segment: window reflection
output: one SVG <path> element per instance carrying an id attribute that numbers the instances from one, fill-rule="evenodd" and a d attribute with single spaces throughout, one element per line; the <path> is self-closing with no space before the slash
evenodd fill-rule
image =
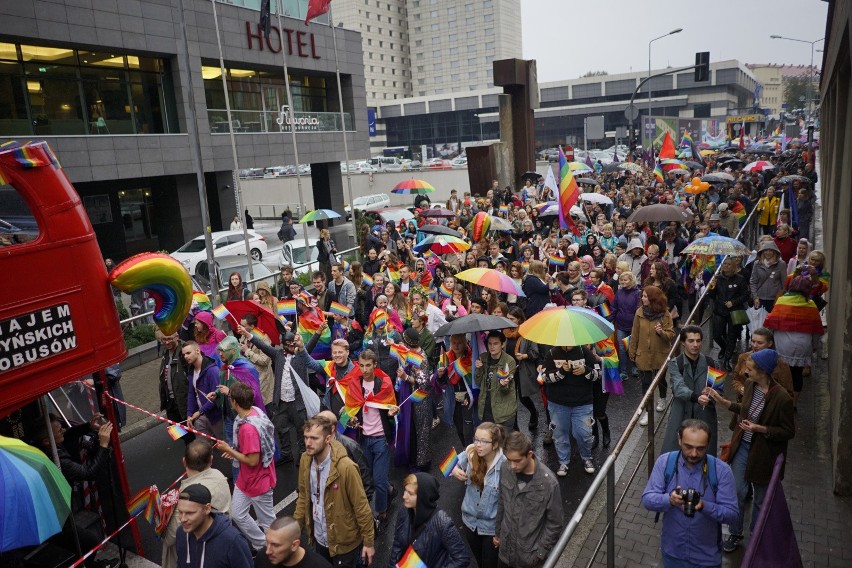
<path id="1" fill-rule="evenodd" d="M 28 205 L 15 188 L 8 185 L 0 185 L 0 249 L 7 247 L 29 243 L 38 238 L 39 228 L 33 215 Z"/>

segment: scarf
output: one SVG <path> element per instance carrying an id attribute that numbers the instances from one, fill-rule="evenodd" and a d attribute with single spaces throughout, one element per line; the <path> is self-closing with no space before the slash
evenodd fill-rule
<path id="1" fill-rule="evenodd" d="M 648 306 L 643 306 L 643 315 L 648 319 L 652 321 L 662 318 L 665 312 L 654 313 L 656 312 L 651 312 Z"/>
<path id="2" fill-rule="evenodd" d="M 274 458 L 275 446 L 275 441 L 274 426 L 266 415 L 263 410 L 253 407 L 257 414 L 244 417 L 236 416 L 233 426 L 233 448 L 239 452 L 239 442 L 238 431 L 242 425 L 248 423 L 256 429 L 260 439 L 261 453 L 261 465 L 265 468 L 271 464 Z M 233 461 L 235 466 L 239 468 L 239 463 L 235 458 Z"/>
<path id="3" fill-rule="evenodd" d="M 503 330 L 505 337 L 510 339 L 518 337 L 519 335 L 517 328 L 508 328 Z"/>
<path id="4" fill-rule="evenodd" d="M 768 328 L 778 331 L 798 332 L 822 336 L 824 332 L 822 321 L 815 303 L 799 293 L 793 292 L 788 292 L 776 300 L 775 305 L 763 324 Z"/>

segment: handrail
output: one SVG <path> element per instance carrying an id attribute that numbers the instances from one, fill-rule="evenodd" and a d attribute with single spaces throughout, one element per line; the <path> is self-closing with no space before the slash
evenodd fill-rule
<path id="1" fill-rule="evenodd" d="M 623 433 L 610 454 L 600 468 L 593 481 L 544 563 L 543 568 L 554 568 L 568 544 L 576 529 L 604 481 L 609 478 L 614 486 L 614 469 L 617 458 L 633 433 L 646 406 L 648 414 L 648 447 L 646 451 L 650 450 L 649 458 L 649 475 L 654 461 L 653 450 L 654 424 L 654 405 L 649 403 L 653 401 L 657 387 L 666 372 L 668 364 L 676 353 L 680 343 L 680 337 L 677 336 L 667 356 L 641 400 Z M 756 207 L 751 212 L 737 234 L 736 239 L 744 236 L 747 230 L 752 231 L 756 227 L 751 227 L 753 218 L 756 218 Z M 708 287 L 698 300 L 685 321 L 691 322 L 707 297 Z M 605 527 L 608 543 L 614 542 L 614 513 L 618 511 L 617 507 L 612 514 L 612 518 Z M 612 554 L 607 554 L 607 566 L 614 566 L 615 559 Z M 719 262 L 712 278 L 716 278 L 723 264 Z M 591 560 L 593 561 L 600 549 L 600 541 Z M 670 400 L 667 407 L 672 404 Z"/>

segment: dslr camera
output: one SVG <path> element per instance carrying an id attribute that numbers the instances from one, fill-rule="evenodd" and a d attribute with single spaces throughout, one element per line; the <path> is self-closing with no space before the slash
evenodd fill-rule
<path id="1" fill-rule="evenodd" d="M 696 507 L 701 499 L 701 493 L 693 488 L 681 489 L 680 495 L 683 500 L 684 508 L 683 506 L 683 511 L 686 516 L 690 518 L 694 517 L 696 511 Z"/>

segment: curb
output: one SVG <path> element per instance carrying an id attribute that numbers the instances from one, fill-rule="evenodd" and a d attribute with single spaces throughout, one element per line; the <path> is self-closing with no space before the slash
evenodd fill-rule
<path id="1" fill-rule="evenodd" d="M 147 431 L 164 422 L 150 416 L 143 419 L 123 428 L 119 436 L 120 441 L 123 443 Z M 158 412 L 158 416 L 164 416 L 164 412 Z"/>

